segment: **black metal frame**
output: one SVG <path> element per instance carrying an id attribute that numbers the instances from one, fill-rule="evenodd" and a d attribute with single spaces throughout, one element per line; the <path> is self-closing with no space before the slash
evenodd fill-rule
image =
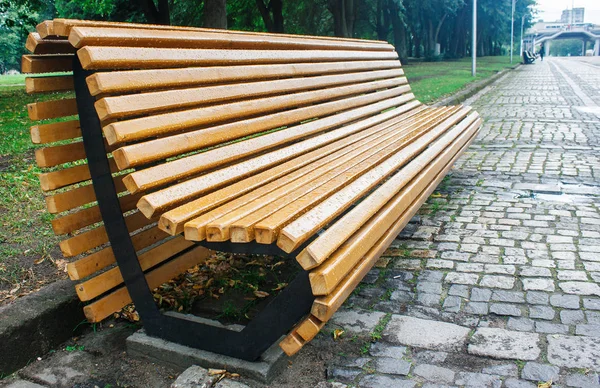
<path id="1" fill-rule="evenodd" d="M 311 291 L 307 271 L 302 270 L 290 284 L 283 290 L 241 331 L 237 331 L 163 314 L 159 311 L 140 265 L 121 211 L 117 194 L 112 177 L 103 138 L 101 124 L 94 107 L 95 99 L 89 92 L 85 79 L 94 73 L 83 69 L 77 55 L 75 55 L 73 67 L 77 105 L 83 140 L 94 189 L 107 234 L 126 286 L 140 316 L 147 334 L 184 345 L 246 360 L 254 361 L 277 340 L 291 329 L 293 325 L 309 312 L 314 298 Z M 243 244 L 203 242 L 199 244 L 211 249 L 236 253 L 268 254 L 287 257 L 295 262 L 292 258 L 297 253 L 287 254 L 274 244 L 268 245 L 253 243 Z"/>

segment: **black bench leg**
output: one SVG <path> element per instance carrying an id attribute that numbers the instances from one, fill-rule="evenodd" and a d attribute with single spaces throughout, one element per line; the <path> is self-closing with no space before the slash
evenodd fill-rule
<path id="1" fill-rule="evenodd" d="M 126 286 L 140 316 L 147 334 L 184 345 L 251 361 L 255 360 L 276 341 L 290 330 L 292 326 L 308 313 L 314 300 L 308 279 L 308 273 L 302 270 L 290 284 L 283 290 L 241 331 L 235 331 L 161 313 L 156 304 L 141 267 L 122 214 L 112 177 L 103 138 L 101 124 L 94 107 L 95 99 L 89 92 L 85 79 L 93 73 L 82 68 L 77 56 L 75 54 L 73 66 L 77 104 L 82 135 L 97 201 L 114 254 Z M 235 251 L 243 248 L 245 253 L 266 253 L 286 256 L 291 260 L 293 255 L 287 255 L 274 246 L 266 246 L 258 244 L 237 244 L 228 247 Z M 226 250 L 227 245 L 219 247 Z"/>

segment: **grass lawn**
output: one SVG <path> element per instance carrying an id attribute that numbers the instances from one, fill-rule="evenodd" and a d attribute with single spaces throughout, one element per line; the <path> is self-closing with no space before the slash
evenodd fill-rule
<path id="1" fill-rule="evenodd" d="M 471 75 L 471 58 L 465 58 L 455 61 L 433 62 L 414 62 L 410 61 L 403 65 L 405 72 L 414 93 L 416 97 L 424 103 L 428 103 L 450 95 L 462 89 L 472 82 L 487 78 L 500 71 L 511 66 L 509 57 L 505 56 L 497 57 L 485 57 L 477 58 L 477 75 L 474 79 Z M 518 63 L 518 58 L 513 64 Z"/>
<path id="2" fill-rule="evenodd" d="M 29 128 L 32 124 L 27 115 L 26 104 L 33 102 L 56 98 L 56 95 L 31 96 L 26 94 L 23 87 L 25 77 L 21 75 L 14 76 L 0 76 L 0 303 L 36 289 L 45 284 L 65 275 L 55 262 L 63 258 L 57 245 L 59 239 L 53 235 L 50 223 L 52 217 L 45 209 L 45 204 L 37 176 L 40 171 L 35 162 L 34 151 L 35 146 L 31 142 L 29 135 Z"/>

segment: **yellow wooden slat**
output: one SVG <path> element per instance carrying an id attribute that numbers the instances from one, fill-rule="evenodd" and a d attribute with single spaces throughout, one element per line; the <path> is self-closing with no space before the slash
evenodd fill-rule
<path id="1" fill-rule="evenodd" d="M 394 117 L 389 120 L 358 133 L 294 159 L 233 185 L 253 187 L 245 182 L 251 180 L 264 183 L 260 185 L 255 184 L 258 188 L 202 215 L 186 223 L 185 228 L 185 234 L 187 239 L 195 241 L 203 241 L 207 236 L 207 227 L 212 223 L 211 240 L 216 241 L 224 241 L 230 237 L 227 229 L 220 230 L 219 224 L 228 226 L 243 217 L 251 214 L 265 204 L 278 199 L 292 191 L 308 184 L 315 178 L 334 169 L 344 168 L 347 163 L 357 156 L 374 147 L 384 139 L 395 135 L 393 125 L 402 122 L 412 123 L 415 118 L 428 115 L 430 110 L 413 109 L 408 113 Z M 199 211 L 207 207 L 206 202 L 215 202 L 221 200 L 222 193 L 228 190 L 230 186 L 183 206 Z M 270 183 L 266 182 L 264 177 L 281 173 L 292 166 L 297 169 L 284 175 Z"/>
<path id="2" fill-rule="evenodd" d="M 39 73 L 62 72 L 72 71 L 73 55 L 23 55 L 22 60 L 22 73 Z"/>
<path id="3" fill-rule="evenodd" d="M 181 89 L 101 98 L 95 104 L 96 110 L 101 120 L 114 119 L 120 119 L 130 116 L 145 116 L 159 112 L 169 112 L 210 103 L 211 107 L 217 103 L 235 100 L 244 100 L 266 96 L 273 96 L 271 100 L 266 100 L 270 106 L 278 106 L 278 99 L 285 101 L 282 97 L 278 95 L 317 89 L 330 88 L 342 85 L 360 84 L 370 81 L 401 77 L 402 73 L 398 68 L 389 70 L 371 71 L 365 73 L 356 73 L 297 78 L 267 81 Z M 245 116 L 267 111 L 266 107 L 257 113 L 250 108 Z M 303 105 L 302 94 L 296 94 L 298 101 L 296 106 Z M 234 110 L 236 105 L 228 105 L 227 111 Z M 253 100 L 256 105 L 263 104 L 262 100 Z M 336 98 L 335 89 L 331 89 L 332 98 Z M 284 109 L 286 105 L 282 105 L 277 109 Z M 112 144 L 115 140 L 108 139 Z M 215 111 L 214 116 L 220 116 Z M 180 87 L 187 86 L 181 83 Z M 228 119 L 227 116 L 220 120 Z M 326 91 L 317 91 L 323 93 Z"/>
<path id="4" fill-rule="evenodd" d="M 285 130 L 265 135 L 176 160 L 154 167 L 132 173 L 125 178 L 125 184 L 130 192 L 135 192 L 159 186 L 206 170 L 273 147 L 350 122 L 375 114 L 389 108 L 397 106 L 407 110 L 419 104 L 406 104 L 415 97 L 409 93 L 398 97 L 390 98 L 343 113 L 301 124 Z M 251 173 L 282 162 L 286 160 L 353 133 L 361 129 L 354 126 L 347 126 L 288 146 L 239 164 L 248 166 L 246 176 Z M 177 191 L 178 195 L 172 196 L 164 191 L 149 198 L 148 204 L 152 204 L 155 197 L 169 196 L 166 203 L 175 205 L 198 195 L 197 179 L 203 180 L 208 178 L 196 178 L 174 186 L 173 191 Z M 381 95 L 372 97 L 379 100 Z M 238 174 L 237 179 L 244 177 Z M 371 97 L 374 93 L 365 96 Z M 182 190 L 184 186 L 188 187 Z"/>
<path id="5" fill-rule="evenodd" d="M 58 235 L 74 232 L 75 231 L 94 224 L 100 222 L 102 219 L 98 206 L 94 204 L 94 206 L 77 211 L 52 220 L 52 227 L 55 234 Z M 139 199 L 139 195 L 127 194 L 119 198 L 121 209 L 123 213 L 134 209 L 136 203 Z"/>
<path id="6" fill-rule="evenodd" d="M 42 39 L 48 37 L 55 37 L 56 35 L 55 31 L 54 30 L 54 22 L 51 20 L 47 20 L 40 23 L 36 26 L 36 30 Z"/>
<path id="7" fill-rule="evenodd" d="M 324 62 L 378 60 L 388 60 L 397 59 L 397 54 L 393 51 L 300 50 L 248 50 L 184 49 L 150 48 L 129 47 L 125 50 L 117 47 L 84 46 L 77 53 L 84 69 L 89 70 L 116 69 L 146 69 L 150 68 L 227 65 L 266 64 L 305 62 Z"/>
<path id="8" fill-rule="evenodd" d="M 47 191 L 55 190 L 69 185 L 82 182 L 90 179 L 91 177 L 87 164 L 84 164 L 67 168 L 61 170 L 44 173 L 39 174 L 40 183 L 42 190 Z M 113 158 L 109 158 L 109 165 L 112 172 L 117 172 L 118 170 L 114 162 Z"/>
<path id="9" fill-rule="evenodd" d="M 146 274 L 146 279 L 151 289 L 155 288 L 173 278 L 187 269 L 204 262 L 211 252 L 203 247 L 196 247 L 196 248 L 181 255 L 181 256 Z M 98 322 L 118 311 L 126 305 L 132 302 L 126 287 L 122 287 L 110 294 L 84 307 L 84 312 L 89 322 Z"/>
<path id="10" fill-rule="evenodd" d="M 260 195 L 267 192 L 281 183 L 289 181 L 329 161 L 351 152 L 353 145 L 360 141 L 366 141 L 377 134 L 379 130 L 388 126 L 388 121 L 383 124 L 379 124 L 366 130 L 344 138 L 302 155 L 255 175 L 227 186 L 221 189 L 189 202 L 163 214 L 159 222 L 160 228 L 171 234 L 178 234 L 183 232 L 184 223 L 220 205 L 233 200 L 253 190 L 254 195 Z M 194 241 L 204 240 L 205 236 L 204 227 L 191 221 L 186 234 L 187 238 Z M 389 123 L 406 119 L 418 114 L 423 108 L 422 106 L 412 110 L 408 113 L 389 118 Z"/>
<path id="11" fill-rule="evenodd" d="M 32 142 L 36 144 L 43 144 L 76 138 L 81 136 L 81 130 L 79 120 L 71 120 L 62 122 L 36 125 L 31 127 L 30 132 Z"/>
<path id="12" fill-rule="evenodd" d="M 112 71 L 108 73 L 95 73 L 86 78 L 91 95 L 126 93 L 160 89 L 179 88 L 183 85 L 203 85 L 220 83 L 243 82 L 331 74 L 336 74 L 393 69 L 403 74 L 398 61 L 366 61 L 362 62 L 298 63 L 279 65 L 263 65 L 200 67 L 192 67 L 181 69 L 160 69 L 146 70 Z"/>
<path id="13" fill-rule="evenodd" d="M 96 201 L 95 191 L 92 184 L 87 185 L 78 187 L 70 189 L 70 190 L 46 196 L 45 198 L 47 210 L 51 213 L 54 214 L 74 209 L 92 202 Z M 115 186 L 116 192 L 120 193 L 126 190 L 126 189 L 122 181 L 124 176 L 118 176 L 113 179 Z"/>
<path id="14" fill-rule="evenodd" d="M 405 148 L 354 182 L 319 204 L 284 228 L 279 235 L 277 245 L 288 253 L 294 250 L 328 223 L 332 221 L 351 205 L 357 201 L 365 195 L 380 182 L 420 153 L 433 141 L 466 116 L 468 109 L 464 108 L 453 115 Z M 305 269 L 313 268 L 316 264 L 302 262 L 301 265 L 306 265 Z"/>
<path id="15" fill-rule="evenodd" d="M 72 257 L 102 245 L 109 241 L 106 231 L 103 225 L 100 226 L 67 239 L 60 242 L 59 245 L 64 257 Z M 132 232 L 152 224 L 156 220 L 149 220 L 142 214 L 138 212 L 135 212 L 124 217 L 128 230 Z"/>
<path id="16" fill-rule="evenodd" d="M 48 101 L 32 103 L 27 105 L 28 112 L 30 120 L 40 120 L 47 119 L 70 116 L 78 114 L 76 101 L 75 97 L 70 99 L 65 99 Z"/>
<path id="17" fill-rule="evenodd" d="M 35 93 L 39 93 L 74 90 L 74 86 L 73 75 L 69 75 L 67 76 L 45 77 L 34 77 L 36 78 L 29 77 L 25 79 L 26 88 L 26 92 L 30 94 Z"/>
<path id="18" fill-rule="evenodd" d="M 301 337 L 296 333 L 292 332 L 285 337 L 279 344 L 280 348 L 289 356 L 292 356 L 298 352 L 304 345 L 305 341 L 303 341 Z"/>
<path id="19" fill-rule="evenodd" d="M 447 165 L 453 158 L 476 133 L 479 126 L 476 120 L 476 114 L 472 114 L 470 124 L 477 123 L 475 126 L 471 125 L 461 128 L 457 127 L 455 131 L 450 132 L 431 147 L 443 147 L 443 153 L 429 163 L 421 161 L 417 163 L 417 159 L 432 159 L 421 155 L 379 188 L 364 201 L 360 203 L 332 226 L 339 232 L 337 225 L 347 226 L 348 231 L 357 230 L 350 238 L 345 239 L 345 235 L 341 235 L 339 241 L 342 242 L 326 261 L 310 272 L 309 278 L 313 295 L 326 295 L 333 291 L 341 281 L 398 218 L 398 214 L 405 212 L 412 202 L 445 167 L 451 168 Z M 365 207 L 371 204 L 371 198 L 376 204 L 380 197 L 387 197 L 388 192 L 394 192 L 397 185 L 395 177 L 404 177 L 404 171 L 416 164 L 423 169 L 418 170 L 417 175 L 410 175 L 415 178 L 400 191 L 393 194 L 383 208 L 375 206 L 377 214 L 355 229 L 353 224 L 346 224 L 345 219 L 361 219 Z M 323 235 L 311 243 L 318 246 L 323 240 Z M 311 256 L 315 261 L 319 261 L 320 257 Z"/>
<path id="20" fill-rule="evenodd" d="M 93 299 L 109 290 L 122 284 L 123 280 L 119 267 L 114 267 L 76 286 L 76 291 L 81 301 L 88 301 Z M 193 243 L 186 241 L 183 237 L 179 236 L 169 240 L 139 255 L 139 259 L 140 265 L 143 271 L 153 267 L 161 263 L 193 245 Z"/>
<path id="21" fill-rule="evenodd" d="M 35 154 L 37 165 L 40 167 L 51 167 L 69 162 L 85 159 L 86 155 L 83 142 L 76 142 L 68 144 L 51 147 L 47 147 L 36 149 Z"/>
<path id="22" fill-rule="evenodd" d="M 78 280 L 86 277 L 115 263 L 115 257 L 111 246 L 108 246 L 67 265 L 67 271 L 71 280 Z M 170 237 L 155 226 L 150 228 L 136 233 L 131 236 L 132 243 L 137 252 L 142 250 L 165 239 Z"/>
<path id="23" fill-rule="evenodd" d="M 61 54 L 74 53 L 77 49 L 71 45 L 68 40 L 62 39 L 42 39 L 37 32 L 33 32 L 28 35 L 25 46 L 28 51 L 34 54 Z"/>
<path id="24" fill-rule="evenodd" d="M 448 164 L 418 196 L 414 200 L 404 213 L 402 213 L 381 238 L 369 250 L 360 261 L 332 292 L 325 296 L 317 297 L 313 303 L 310 313 L 320 320 L 325 322 L 328 321 L 350 295 L 364 277 L 371 269 L 398 234 L 408 223 L 417 212 L 421 206 L 435 189 L 454 163 L 469 146 L 474 139 L 473 136 L 454 157 Z"/>

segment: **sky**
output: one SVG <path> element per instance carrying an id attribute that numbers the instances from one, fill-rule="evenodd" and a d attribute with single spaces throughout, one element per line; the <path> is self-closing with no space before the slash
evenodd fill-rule
<path id="1" fill-rule="evenodd" d="M 538 5 L 537 7 L 538 11 L 537 18 L 542 19 L 546 22 L 550 22 L 559 20 L 563 9 L 571 9 L 573 5 L 576 8 L 581 7 L 585 7 L 584 22 L 591 23 L 600 24 L 600 0 L 537 0 Z"/>

